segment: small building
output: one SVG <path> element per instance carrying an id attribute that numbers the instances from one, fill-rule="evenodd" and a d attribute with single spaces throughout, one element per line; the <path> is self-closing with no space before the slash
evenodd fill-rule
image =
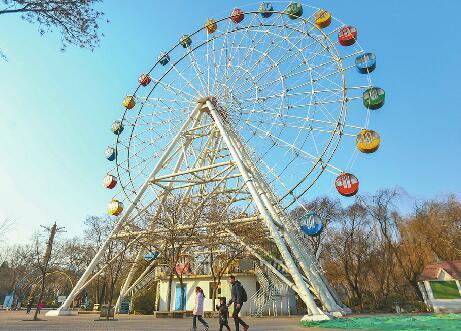
<path id="1" fill-rule="evenodd" d="M 418 280 L 418 285 L 428 309 L 436 313 L 461 312 L 461 260 L 454 260 L 456 261 L 438 262 L 427 265 L 424 269 Z"/>
<path id="2" fill-rule="evenodd" d="M 254 265 L 252 260 L 249 268 L 247 260 L 247 268 L 242 268 L 237 267 L 231 270 L 236 279 L 241 282 L 247 293 L 248 300 L 243 306 L 240 315 L 245 316 L 251 315 L 255 316 L 270 315 L 287 315 L 296 314 L 296 299 L 294 291 L 289 289 L 287 285 L 283 284 L 266 270 Z M 184 273 L 182 281 L 184 288 L 183 292 L 181 290 L 181 285 L 178 278 L 174 277 L 171 292 L 171 305 L 169 310 L 167 306 L 168 280 L 167 275 L 156 274 L 158 281 L 156 307 L 159 312 L 174 311 L 179 311 L 181 307 L 181 292 L 184 293 L 185 311 L 192 311 L 195 304 L 195 289 L 197 286 L 202 288 L 205 294 L 204 309 L 205 313 L 214 311 L 212 296 L 214 283 L 211 273 L 206 272 L 185 274 Z M 228 303 L 231 296 L 231 287 L 227 280 L 230 273 L 227 273 L 222 276 L 218 286 L 218 293 L 217 298 L 225 297 Z M 219 304 L 219 299 L 216 299 L 215 305 Z M 238 263 L 242 266 L 243 259 Z M 230 308 L 230 315 L 232 312 L 232 308 Z"/>

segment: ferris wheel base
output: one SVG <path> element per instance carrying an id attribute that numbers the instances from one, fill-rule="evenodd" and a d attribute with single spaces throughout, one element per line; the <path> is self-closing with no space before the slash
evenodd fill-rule
<path id="1" fill-rule="evenodd" d="M 301 318 L 301 322 L 315 322 L 320 321 L 329 320 L 332 318 L 325 314 L 317 314 L 315 315 L 304 315 L 302 319 Z"/>
<path id="2" fill-rule="evenodd" d="M 78 314 L 78 310 L 62 309 L 58 308 L 60 309 L 55 310 L 51 310 L 46 313 L 46 316 L 74 316 Z"/>

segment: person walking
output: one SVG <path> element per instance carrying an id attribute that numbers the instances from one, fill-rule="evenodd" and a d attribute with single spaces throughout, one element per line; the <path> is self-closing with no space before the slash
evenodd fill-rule
<path id="1" fill-rule="evenodd" d="M 195 290 L 196 297 L 195 300 L 195 306 L 193 310 L 193 324 L 192 331 L 196 331 L 197 330 L 196 323 L 197 319 L 205 326 L 205 330 L 208 331 L 209 329 L 208 323 L 202 318 L 202 316 L 204 312 L 204 302 L 205 296 L 202 289 L 200 287 L 196 287 Z"/>
<path id="2" fill-rule="evenodd" d="M 38 313 L 39 315 L 41 311 L 44 307 L 46 305 L 42 302 L 40 302 L 37 306 Z"/>
<path id="3" fill-rule="evenodd" d="M 33 299 L 31 299 L 28 301 L 26 314 L 30 314 L 31 308 L 32 310 L 33 303 Z"/>
<path id="4" fill-rule="evenodd" d="M 229 275 L 228 282 L 232 285 L 231 292 L 231 298 L 228 304 L 229 307 L 233 302 L 234 308 L 232 315 L 235 323 L 236 331 L 239 331 L 239 327 L 240 323 L 243 327 L 243 330 L 246 331 L 249 329 L 249 325 L 247 324 L 238 316 L 243 306 L 243 303 L 247 301 L 247 294 L 244 288 L 240 282 L 236 280 L 234 275 Z"/>
<path id="5" fill-rule="evenodd" d="M 227 331 L 230 331 L 231 330 L 228 324 L 228 314 L 229 316 L 228 308 L 226 304 L 226 300 L 225 298 L 221 298 L 220 301 L 220 305 L 218 306 L 216 306 L 216 308 L 219 312 L 219 324 L 220 326 L 219 331 L 223 331 L 223 327 L 227 327 Z"/>

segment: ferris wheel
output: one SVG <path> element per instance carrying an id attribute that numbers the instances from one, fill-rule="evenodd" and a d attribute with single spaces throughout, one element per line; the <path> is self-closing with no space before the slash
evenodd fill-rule
<path id="1" fill-rule="evenodd" d="M 353 197 L 358 191 L 360 180 L 347 169 L 347 164 L 333 164 L 332 160 L 343 139 L 356 141 L 356 149 L 351 157 L 355 159 L 357 152 L 372 153 L 378 149 L 380 142 L 379 133 L 368 128 L 371 111 L 380 108 L 384 103 L 384 90 L 372 84 L 370 73 L 376 69 L 376 55 L 363 50 L 359 45 L 357 29 L 334 18 L 328 11 L 292 2 L 287 5 L 282 3 L 263 3 L 255 10 L 234 9 L 229 17 L 221 19 L 208 18 L 203 27 L 192 33 L 179 36 L 177 44 L 169 50 L 159 54 L 153 66 L 140 75 L 137 88 L 122 101 L 125 111 L 121 118 L 113 123 L 112 130 L 116 137 L 116 144 L 107 148 L 106 157 L 117 164 L 104 179 L 104 185 L 112 190 L 119 182 L 120 191 L 109 208 L 114 216 L 121 213 L 121 201 L 130 201 L 148 177 L 151 165 L 160 158 L 199 99 L 208 96 L 213 97 L 223 111 L 223 116 L 239 136 L 285 208 L 290 207 L 306 194 L 324 171 L 336 176 L 331 179 L 340 195 Z"/>
<path id="2" fill-rule="evenodd" d="M 137 87 L 122 100 L 123 111 L 111 127 L 116 142 L 105 150 L 106 159 L 115 163 L 102 182 L 106 188 L 116 190 L 107 212 L 119 218 L 109 239 L 124 235 L 142 237 L 146 230 L 162 230 L 156 221 L 168 195 L 174 192 L 181 203 L 218 197 L 227 204 L 222 211 L 236 206 L 244 217 L 232 223 L 257 222 L 264 225 L 268 235 L 279 251 L 278 264 L 291 278 L 271 269 L 281 280 L 294 289 L 307 306 L 312 321 L 329 318 L 315 303 L 313 293 L 328 311 L 343 314 L 346 310 L 316 265 L 315 261 L 302 240 L 303 232 L 315 237 L 324 228 L 315 211 L 306 210 L 301 227 L 289 217 L 289 211 L 311 189 L 323 173 L 332 174 L 331 181 L 340 195 L 353 197 L 359 190 L 359 180 L 350 170 L 358 153 L 372 153 L 380 147 L 380 135 L 369 127 L 371 114 L 385 104 L 385 90 L 373 85 L 370 74 L 376 69 L 376 55 L 361 48 L 357 29 L 338 20 L 329 11 L 295 2 L 263 2 L 258 7 L 234 8 L 224 19 L 208 18 L 198 30 L 177 37 L 175 46 L 158 54 L 151 67 L 140 73 Z M 240 240 L 230 227 L 223 232 L 236 238 L 267 267 L 271 266 L 248 240 Z M 335 158 L 348 141 L 355 147 L 342 165 L 337 163 Z M 106 245 L 104 244 L 77 285 L 84 283 Z M 125 293 L 131 280 L 129 275 L 121 293 Z M 200 227 L 212 226 L 204 220 Z M 184 226 L 187 227 L 187 216 L 184 212 Z M 74 290 L 64 305 L 69 305 Z"/>

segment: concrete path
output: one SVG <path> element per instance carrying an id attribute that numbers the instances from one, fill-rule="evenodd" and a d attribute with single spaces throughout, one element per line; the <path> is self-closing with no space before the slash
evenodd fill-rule
<path id="1" fill-rule="evenodd" d="M 43 314 L 39 316 L 47 321 L 22 321 L 25 319 L 31 319 L 34 315 L 26 315 L 25 311 L 6 311 L 2 310 L 0 313 L 0 331 L 20 331 L 24 330 L 43 331 L 128 331 L 185 331 L 190 329 L 192 324 L 192 318 L 180 319 L 155 319 L 151 316 L 133 315 L 121 315 L 117 317 L 118 321 L 95 321 L 99 315 L 84 315 L 60 317 L 48 317 Z M 289 318 L 243 318 L 250 326 L 249 331 L 311 331 L 328 330 L 317 328 L 304 328 L 299 325 L 300 316 Z M 217 331 L 219 328 L 217 319 L 207 319 L 210 326 L 210 331 Z M 230 325 L 232 330 L 236 328 L 232 325 Z"/>

